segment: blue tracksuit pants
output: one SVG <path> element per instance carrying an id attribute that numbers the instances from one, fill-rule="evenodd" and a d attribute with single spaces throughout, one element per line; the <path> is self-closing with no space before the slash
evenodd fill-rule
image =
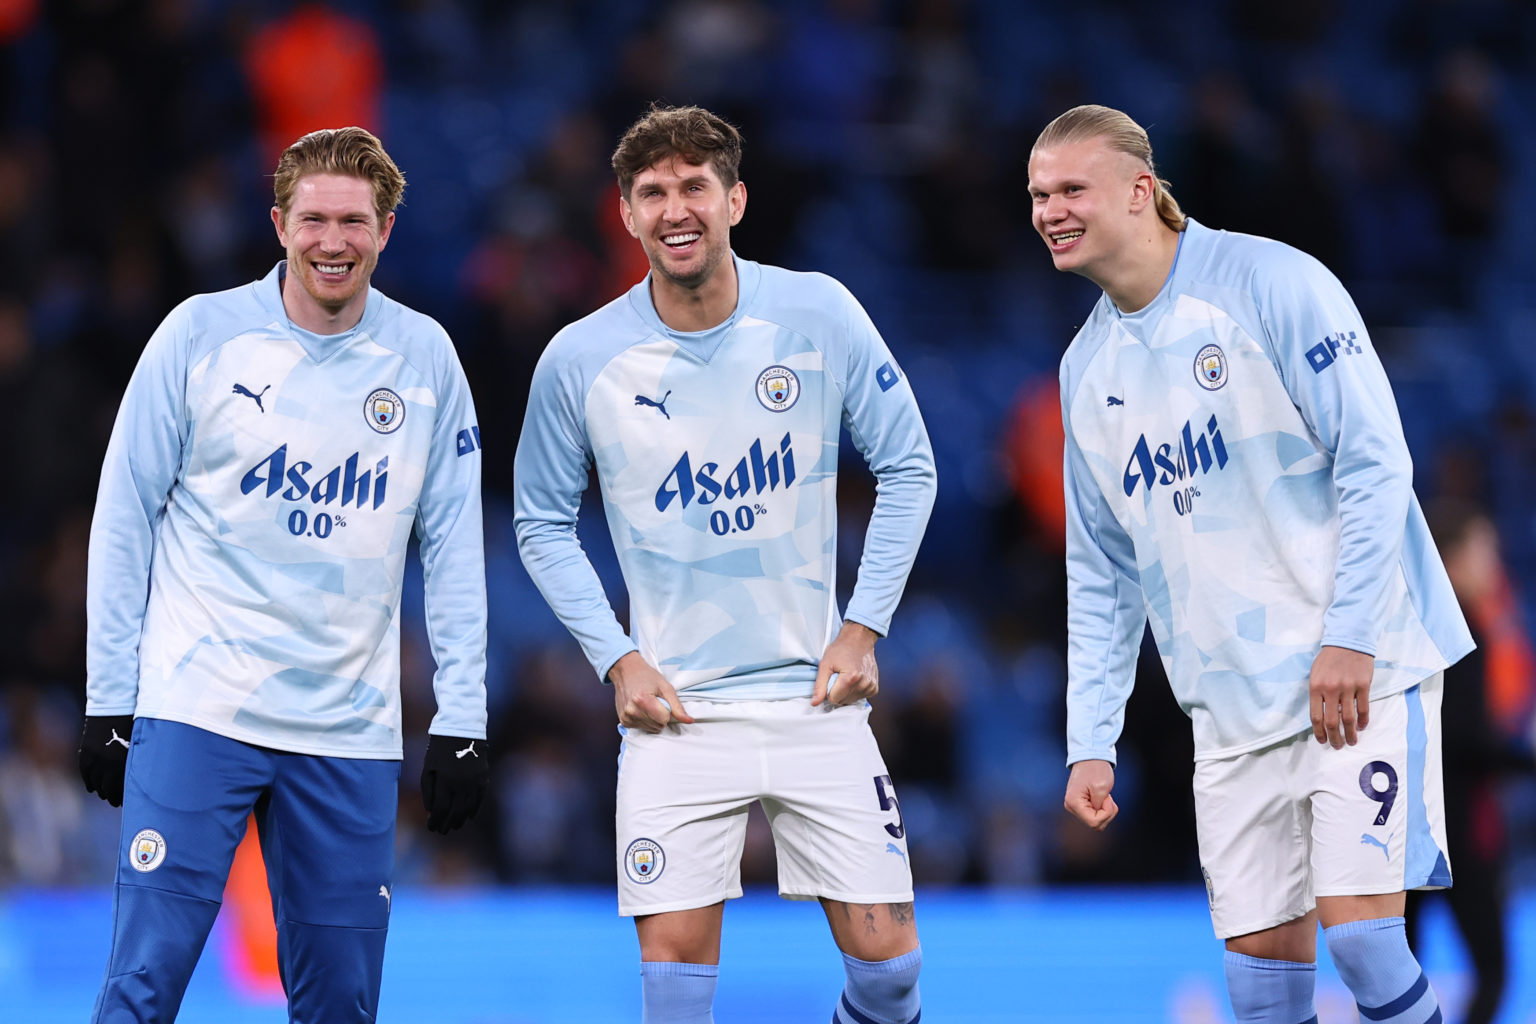
<path id="1" fill-rule="evenodd" d="M 119 857 L 116 873 L 112 949 L 92 1021 L 110 1024 L 172 1022 L 218 911 L 235 850 L 255 812 L 278 931 L 278 962 L 292 1023 L 344 1024 L 375 1021 L 388 921 L 400 761 L 309 756 L 258 747 L 173 721 L 137 719 L 128 756 Z"/>

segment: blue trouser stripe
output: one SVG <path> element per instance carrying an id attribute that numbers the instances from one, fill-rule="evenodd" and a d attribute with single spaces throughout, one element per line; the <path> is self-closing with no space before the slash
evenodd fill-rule
<path id="1" fill-rule="evenodd" d="M 880 1023 L 858 1010 L 851 1004 L 845 992 L 841 998 L 841 1007 L 843 1012 L 857 1024 L 878 1024 Z"/>
<path id="2" fill-rule="evenodd" d="M 1405 993 L 1383 1006 L 1373 1007 L 1359 1006 L 1360 1016 L 1370 1020 L 1389 1020 L 1399 1015 L 1418 1001 L 1429 987 L 1429 980 L 1422 970 L 1417 980 Z"/>
<path id="3" fill-rule="evenodd" d="M 880 1023 L 857 1009 L 850 1003 L 845 992 L 841 997 L 840 1004 L 842 1012 L 857 1024 L 880 1024 Z M 921 1010 L 914 1016 L 906 1024 L 920 1024 L 921 1018 Z M 832 1024 L 843 1024 L 838 1019 L 836 1011 L 832 1019 Z M 1307 1024 L 1316 1024 L 1315 1020 Z"/>

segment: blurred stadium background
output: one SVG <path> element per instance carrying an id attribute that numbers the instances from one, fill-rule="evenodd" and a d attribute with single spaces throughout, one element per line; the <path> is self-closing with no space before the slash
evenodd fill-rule
<path id="1" fill-rule="evenodd" d="M 744 128 L 750 204 L 734 246 L 744 257 L 837 275 L 863 301 L 905 367 L 930 425 L 942 481 L 938 506 L 891 637 L 881 644 L 882 692 L 874 718 L 910 828 L 928 965 L 923 982 L 933 1020 L 1229 1020 L 1193 846 L 1189 731 L 1152 660 L 1132 701 L 1116 793 L 1125 811 L 1105 836 L 1081 829 L 1061 813 L 1064 613 L 1055 364 L 1096 292 L 1052 270 L 1029 226 L 1024 159 L 1039 128 L 1075 102 L 1115 104 L 1144 122 L 1185 210 L 1209 225 L 1272 235 L 1318 255 L 1349 285 L 1392 377 L 1426 504 L 1455 500 L 1485 508 L 1501 531 L 1507 586 L 1473 614 L 1487 642 L 1489 723 L 1469 748 L 1502 751 L 1503 769 L 1479 781 L 1473 842 L 1505 853 L 1513 947 L 1504 1022 L 1536 1021 L 1536 781 L 1528 770 L 1536 690 L 1529 637 L 1536 571 L 1536 10 L 1525 0 L 1292 1 L 1168 0 L 1155 10 L 1120 0 L 1045 5 L 1019 0 L 329 0 L 0 0 L 0 405 L 13 425 L 0 523 L 0 999 L 8 1021 L 85 1020 L 105 960 L 117 812 L 82 792 L 72 763 L 82 705 L 85 553 L 96 478 L 117 401 L 142 345 L 162 316 L 187 295 L 259 278 L 281 255 L 268 221 L 271 170 L 281 146 L 313 127 L 360 123 L 380 134 L 411 182 L 375 284 L 449 328 L 474 386 L 485 446 L 495 799 L 470 830 L 444 841 L 425 832 L 414 782 L 432 702 L 417 578 L 407 580 L 407 760 L 382 1021 L 558 1022 L 635 1019 L 639 1000 L 633 931 L 612 910 L 612 703 L 520 569 L 510 528 L 511 463 L 534 359 L 555 330 L 613 297 L 644 273 L 643 257 L 619 225 L 607 158 L 620 131 L 653 99 L 706 104 Z M 729 910 L 719 1018 L 731 1021 L 822 1020 L 840 981 L 819 912 L 757 891 Z M 281 1021 L 263 948 L 259 873 L 238 883 L 195 981 L 184 1020 Z M 1452 1022 L 1469 983 L 1464 953 L 1441 907 L 1430 907 L 1422 947 Z M 854 577 L 872 490 L 852 453 L 841 487 L 843 592 Z M 595 502 L 582 533 L 615 595 L 623 595 Z M 772 881 L 772 850 L 759 820 L 748 843 L 746 878 Z M 1353 1009 L 1325 966 L 1319 1006 L 1324 1021 L 1353 1021 Z"/>

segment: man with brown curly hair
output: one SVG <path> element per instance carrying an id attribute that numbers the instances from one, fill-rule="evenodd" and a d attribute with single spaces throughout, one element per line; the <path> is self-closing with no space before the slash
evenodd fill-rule
<path id="1" fill-rule="evenodd" d="M 936 488 L 932 451 L 912 391 L 867 314 L 838 281 L 744 261 L 730 250 L 730 231 L 746 210 L 739 134 L 722 119 L 698 107 L 654 108 L 629 129 L 613 157 L 623 220 L 648 257 L 652 272 L 628 293 L 555 336 L 536 369 L 516 464 L 516 529 L 524 565 L 602 679 L 612 684 L 623 739 L 618 784 L 617 844 L 620 914 L 634 917 L 641 946 L 643 1019 L 648 1024 L 700 1024 L 711 1021 L 725 899 L 741 896 L 740 867 L 749 806 L 760 801 L 773 830 L 783 897 L 820 901 L 843 956 L 847 983 L 834 1011 L 836 1022 L 916 1022 L 920 962 L 905 829 L 893 784 L 868 725 L 869 699 L 879 690 L 874 642 L 887 631 L 921 539 Z M 836 604 L 836 477 L 840 430 L 844 421 L 879 483 L 857 583 L 844 613 Z M 630 633 L 621 628 L 574 532 L 578 507 L 594 462 L 630 600 Z"/>

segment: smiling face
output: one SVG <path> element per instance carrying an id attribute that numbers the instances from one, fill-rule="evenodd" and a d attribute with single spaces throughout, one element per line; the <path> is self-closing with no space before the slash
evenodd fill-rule
<path id="1" fill-rule="evenodd" d="M 745 210 L 746 190 L 742 181 L 726 187 L 711 163 L 693 164 L 678 155 L 661 160 L 636 175 L 627 197 L 621 197 L 621 214 L 628 232 L 639 240 L 657 279 L 678 288 L 696 291 L 706 286 L 730 252 L 730 228 L 739 222 Z"/>
<path id="2" fill-rule="evenodd" d="M 1067 142 L 1033 152 L 1029 164 L 1029 188 L 1032 200 L 1032 224 L 1049 248 L 1056 269 L 1078 273 L 1104 286 L 1137 234 L 1138 218 L 1152 197 L 1152 172 L 1127 154 L 1113 150 L 1103 138 L 1094 138 L 1083 141 Z"/>
<path id="3" fill-rule="evenodd" d="M 371 275 L 386 244 L 395 218 L 393 211 L 380 218 L 375 206 L 374 190 L 367 180 L 343 174 L 315 173 L 299 179 L 287 211 L 273 206 L 272 217 L 279 239 L 287 251 L 288 273 L 282 294 L 290 319 L 299 326 L 317 333 L 337 333 L 350 329 L 361 318 Z"/>

